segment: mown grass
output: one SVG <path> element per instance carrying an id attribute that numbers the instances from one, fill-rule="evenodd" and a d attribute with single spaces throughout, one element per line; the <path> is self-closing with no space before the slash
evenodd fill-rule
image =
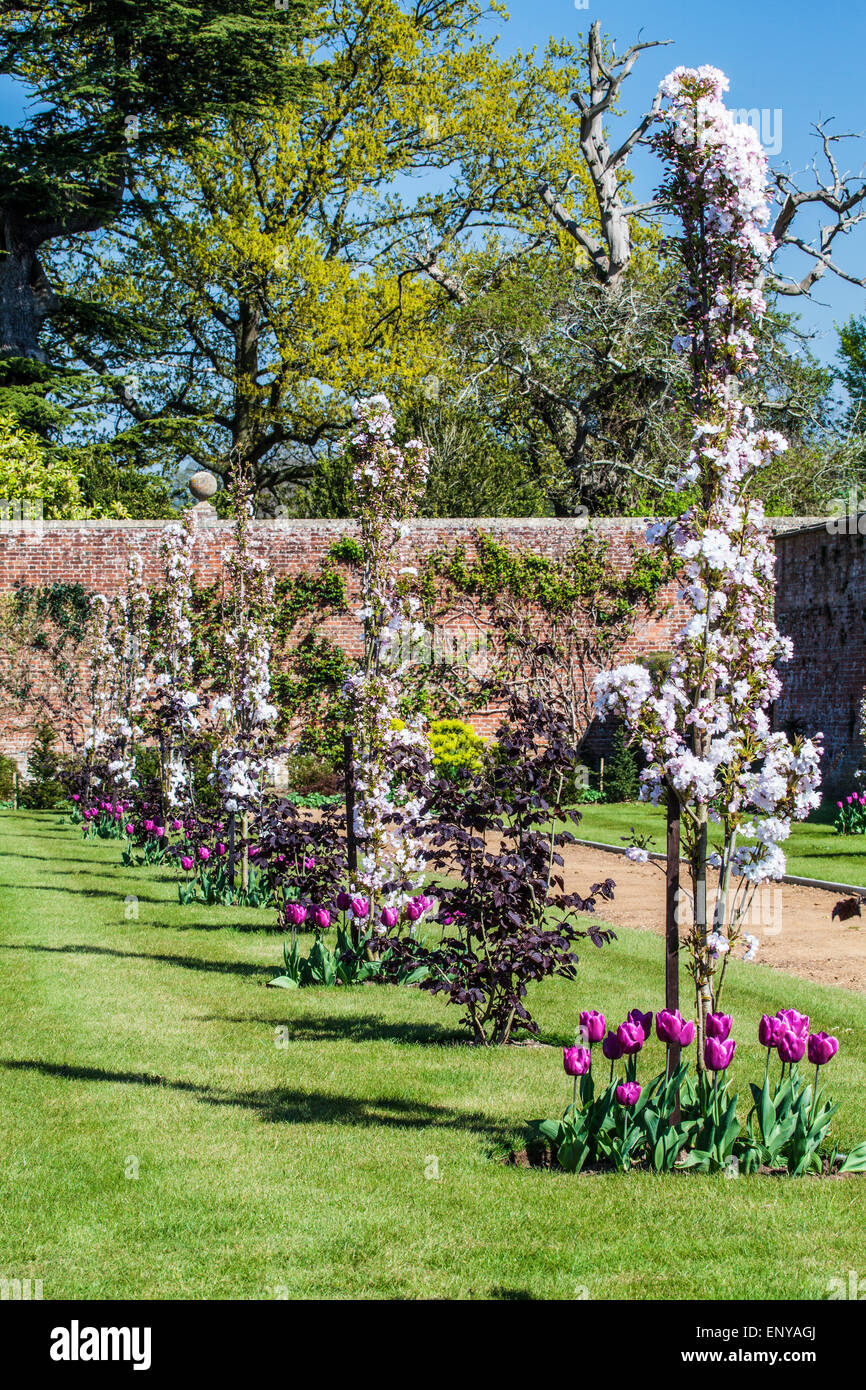
<path id="1" fill-rule="evenodd" d="M 799 876 L 866 887 L 866 836 L 840 836 L 833 828 L 831 810 L 823 808 L 807 821 L 793 824 L 790 838 L 784 845 L 789 873 Z M 666 835 L 664 810 L 642 803 L 613 803 L 579 806 L 582 818 L 575 833 L 581 838 L 622 846 L 622 837 L 628 835 L 632 827 L 652 838 L 650 848 L 664 852 Z M 711 826 L 710 839 L 717 844 L 718 838 Z"/>
<path id="2" fill-rule="evenodd" d="M 568 1099 L 557 1047 L 571 1041 L 580 1006 L 595 1005 L 617 1020 L 630 1006 L 656 1006 L 662 987 L 661 942 L 649 933 L 624 932 L 609 949 L 585 948 L 577 982 L 553 981 L 536 991 L 533 1005 L 549 1046 L 483 1051 L 463 1045 L 456 1013 L 418 990 L 374 987 L 283 992 L 264 988 L 280 958 L 280 937 L 249 928 L 269 923 L 269 914 L 180 906 L 168 872 L 121 868 L 117 843 L 89 842 L 51 814 L 0 816 L 0 944 L 3 1038 L 0 1060 L 0 1276 L 42 1278 L 45 1298 L 576 1298 L 821 1298 L 832 1280 L 863 1269 L 866 1186 L 860 1178 L 837 1181 L 647 1175 L 574 1177 L 505 1167 L 500 1157 L 521 1142 L 526 1118 L 558 1112 Z M 742 1091 L 763 1065 L 754 1036 L 759 1013 L 786 1004 L 805 1010 L 842 1041 L 830 1071 L 840 1112 L 835 1135 L 843 1146 L 866 1136 L 866 999 L 735 961 L 728 986 L 740 1044 L 734 1073 Z M 662 1050 L 654 1041 L 647 1064 L 658 1070 Z"/>

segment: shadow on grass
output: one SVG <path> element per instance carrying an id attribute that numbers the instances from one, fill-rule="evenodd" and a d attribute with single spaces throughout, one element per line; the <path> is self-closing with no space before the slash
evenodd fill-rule
<path id="1" fill-rule="evenodd" d="M 0 951 L 24 951 L 71 955 L 84 954 L 132 960 L 152 961 L 210 973 L 232 974 L 248 977 L 258 976 L 272 978 L 274 973 L 274 966 L 237 962 L 210 961 L 183 956 L 155 953 L 124 951 L 113 948 L 101 947 L 84 944 L 70 944 L 62 946 L 50 946 L 31 944 L 1 943 Z"/>
<path id="2" fill-rule="evenodd" d="M 351 1016 L 286 1022 L 288 1040 L 299 1042 L 364 1042 L 373 1041 L 425 1045 L 462 1045 L 469 1048 L 471 1043 L 467 1032 L 438 1024 L 402 1022 L 392 1023 L 359 1015 Z M 203 1023 L 274 1026 L 281 1023 L 279 1016 L 272 1017 L 253 1015 L 232 1016 L 214 1014 L 195 1017 L 193 1021 Z M 370 989 L 390 988 L 377 985 Z"/>
<path id="3" fill-rule="evenodd" d="M 86 865 L 94 871 L 104 870 L 110 872 L 114 872 L 116 865 L 107 863 L 103 864 L 91 857 L 27 853 L 23 851 L 17 850 L 8 855 L 9 858 L 24 858 L 38 860 L 56 865 L 73 863 Z M 75 873 L 75 870 L 53 867 L 52 873 Z"/>
<path id="4" fill-rule="evenodd" d="M 513 1138 L 513 1128 L 476 1111 L 464 1112 L 418 1100 L 392 1096 L 370 1098 L 301 1091 L 278 1087 L 248 1091 L 226 1091 L 213 1087 L 142 1072 L 126 1072 L 32 1060 L 2 1059 L 0 1066 L 9 1071 L 26 1071 L 61 1080 L 133 1085 L 148 1088 L 162 1088 L 193 1095 L 203 1104 L 239 1108 L 251 1111 L 266 1123 L 297 1124 L 325 1123 L 370 1128 L 382 1126 L 405 1130 L 434 1128 L 461 1130 L 476 1134 L 493 1144 L 505 1144 Z"/>
<path id="5" fill-rule="evenodd" d="M 0 888 L 10 888 L 29 892 L 34 891 L 38 892 L 66 894 L 71 893 L 89 897 L 103 897 L 117 900 L 123 902 L 128 897 L 134 897 L 140 901 L 149 902 L 165 905 L 168 900 L 163 896 L 155 896 L 138 891 L 134 893 L 109 890 L 102 888 L 86 888 L 67 885 L 57 886 L 42 884 L 18 884 L 0 880 Z"/>

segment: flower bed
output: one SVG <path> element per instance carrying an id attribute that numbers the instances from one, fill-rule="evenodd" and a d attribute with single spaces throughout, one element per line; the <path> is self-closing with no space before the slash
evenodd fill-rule
<path id="1" fill-rule="evenodd" d="M 560 1118 L 530 1121 L 525 1159 L 569 1172 L 630 1170 L 726 1172 L 735 1176 L 782 1171 L 792 1177 L 866 1172 L 866 1140 L 844 1155 L 827 1146 L 831 1119 L 837 1108 L 820 1087 L 820 1071 L 838 1053 L 838 1040 L 824 1032 L 810 1032 L 810 1018 L 790 1008 L 762 1017 L 757 1038 L 767 1053 L 763 1083 L 749 1082 L 752 1102 L 744 1127 L 738 1116 L 739 1095 L 729 1093 L 729 1072 L 736 1050 L 731 1016 L 718 1013 L 707 1015 L 701 1070 L 693 1078 L 689 1062 L 679 1060 L 681 1051 L 695 1044 L 695 1024 L 684 1021 L 678 1011 L 660 1010 L 655 1017 L 656 1035 L 668 1047 L 665 1072 L 639 1083 L 638 1058 L 652 1029 L 653 1015 L 633 1008 L 623 1022 L 607 1032 L 604 1015 L 592 1009 L 580 1014 L 579 1041 L 563 1050 L 563 1066 L 573 1085 L 571 1101 Z M 603 1090 L 593 1074 L 594 1049 L 598 1043 L 611 1069 Z M 799 1068 L 804 1056 L 815 1069 L 814 1082 L 800 1075 Z M 771 1064 L 774 1053 L 780 1062 L 779 1076 L 771 1083 Z"/>

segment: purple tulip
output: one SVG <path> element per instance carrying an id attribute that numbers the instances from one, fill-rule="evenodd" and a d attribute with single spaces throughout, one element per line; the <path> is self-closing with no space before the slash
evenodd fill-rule
<path id="1" fill-rule="evenodd" d="M 806 1052 L 807 1044 L 807 1037 L 798 1037 L 792 1030 L 784 1030 L 778 1042 L 778 1053 L 782 1061 L 790 1064 L 800 1062 Z"/>
<path id="2" fill-rule="evenodd" d="M 656 1013 L 656 1032 L 659 1039 L 666 1044 L 677 1045 L 684 1047 L 690 1045 L 694 1038 L 695 1032 L 695 1026 L 693 1022 L 684 1022 L 679 1010 L 661 1010 Z"/>
<path id="3" fill-rule="evenodd" d="M 809 1032 L 809 1017 L 792 1009 L 786 1009 L 777 1011 L 777 1016 L 783 1023 L 784 1029 L 793 1033 L 796 1037 L 806 1039 Z"/>
<path id="4" fill-rule="evenodd" d="M 836 1038 L 823 1032 L 815 1033 L 808 1037 L 808 1061 L 817 1067 L 825 1065 L 836 1055 L 840 1044 Z"/>
<path id="5" fill-rule="evenodd" d="M 581 1034 L 591 1045 L 602 1040 L 605 1034 L 606 1022 L 603 1014 L 595 1010 L 581 1011 L 579 1019 Z"/>
<path id="6" fill-rule="evenodd" d="M 218 856 L 222 857 L 225 855 L 227 848 L 226 844 L 222 842 L 218 842 L 216 847 Z"/>
<path id="7" fill-rule="evenodd" d="M 758 1039 L 761 1046 L 771 1049 L 777 1047 L 780 1039 L 785 1030 L 783 1022 L 778 1016 L 771 1016 L 764 1014 L 761 1019 L 758 1030 Z"/>
<path id="8" fill-rule="evenodd" d="M 80 794 L 73 794 L 72 799 L 74 802 L 78 802 L 80 799 Z"/>
<path id="9" fill-rule="evenodd" d="M 134 832 L 135 827 L 133 823 L 128 823 L 125 827 L 126 834 L 131 836 Z"/>
<path id="10" fill-rule="evenodd" d="M 382 909 L 381 920 L 384 925 L 389 928 L 395 927 L 399 920 L 399 914 L 398 909 L 391 907 L 386 907 Z"/>
<path id="11" fill-rule="evenodd" d="M 627 1020 L 616 1029 L 616 1035 L 622 1055 L 633 1055 L 641 1050 L 646 1040 L 646 1035 L 642 1027 L 633 1021 Z"/>
<path id="12" fill-rule="evenodd" d="M 208 861 L 210 857 L 210 850 L 205 846 L 199 847 L 198 854 L 199 858 L 204 862 Z"/>
<path id="13" fill-rule="evenodd" d="M 313 913 L 313 918 L 316 928 L 323 931 L 330 927 L 331 915 L 327 909 L 318 906 Z"/>
<path id="14" fill-rule="evenodd" d="M 179 831 L 183 828 L 181 820 L 176 818 L 172 820 L 172 828 L 175 832 Z"/>
<path id="15" fill-rule="evenodd" d="M 164 837 L 165 833 L 165 826 L 155 826 L 155 836 L 160 839 Z"/>
<path id="16" fill-rule="evenodd" d="M 614 1031 L 609 1031 L 603 1041 L 602 1046 L 602 1051 L 605 1058 L 613 1062 L 621 1059 L 623 1052 L 621 1044 L 617 1035 Z"/>
<path id="17" fill-rule="evenodd" d="M 423 908 L 416 900 L 412 900 L 405 906 L 405 914 L 408 920 L 414 922 L 418 921 L 423 914 Z"/>
<path id="18" fill-rule="evenodd" d="M 627 1017 L 627 1021 L 637 1025 L 644 1032 L 644 1039 L 651 1034 L 653 1017 L 652 1012 L 643 1013 L 637 1009 L 631 1009 Z"/>
<path id="19" fill-rule="evenodd" d="M 288 903 L 286 906 L 286 918 L 293 926 L 298 927 L 302 925 L 306 919 L 307 915 L 307 910 L 301 903 Z"/>
<path id="20" fill-rule="evenodd" d="M 368 900 L 362 896 L 358 896 L 351 900 L 351 909 L 354 916 L 360 920 L 368 916 L 370 909 L 370 905 Z"/>
<path id="21" fill-rule="evenodd" d="M 145 832 L 150 833 L 154 830 L 155 826 L 153 820 L 146 820 L 144 824 Z"/>
<path id="22" fill-rule="evenodd" d="M 726 1070 L 732 1061 L 736 1047 L 736 1043 L 733 1039 L 723 1040 L 709 1035 L 705 1040 L 704 1053 L 704 1061 L 708 1070 L 715 1072 Z"/>
<path id="23" fill-rule="evenodd" d="M 641 1094 L 642 1087 L 636 1082 L 626 1082 L 618 1085 L 615 1092 L 617 1101 L 622 1105 L 632 1109 L 635 1106 Z"/>
<path id="24" fill-rule="evenodd" d="M 348 911 L 351 905 L 351 897 L 346 891 L 342 890 L 338 892 L 336 900 L 338 909 L 343 912 Z"/>
<path id="25" fill-rule="evenodd" d="M 576 1077 L 582 1076 L 589 1071 L 591 1062 L 591 1054 L 590 1049 L 577 1046 L 563 1048 L 563 1064 L 565 1071 L 569 1076 Z"/>
<path id="26" fill-rule="evenodd" d="M 303 863 L 304 869 L 308 871 L 314 868 L 316 861 L 314 857 L 305 857 Z"/>
<path id="27" fill-rule="evenodd" d="M 732 1024 L 732 1017 L 718 1013 L 707 1015 L 705 1027 L 706 1037 L 721 1042 L 725 1042 L 729 1036 Z"/>
<path id="28" fill-rule="evenodd" d="M 188 871 L 194 867 L 194 860 L 189 856 L 183 856 L 181 860 L 182 868 L 186 871 Z"/>

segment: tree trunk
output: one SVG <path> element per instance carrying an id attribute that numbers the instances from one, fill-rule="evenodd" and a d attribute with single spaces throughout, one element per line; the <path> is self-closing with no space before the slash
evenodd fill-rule
<path id="1" fill-rule="evenodd" d="M 0 226 L 2 241 L 0 260 L 0 358 L 18 358 L 47 363 L 47 354 L 40 348 L 39 341 L 44 322 L 58 309 L 60 301 L 51 289 L 43 270 L 31 238 L 8 217 L 4 217 Z"/>

